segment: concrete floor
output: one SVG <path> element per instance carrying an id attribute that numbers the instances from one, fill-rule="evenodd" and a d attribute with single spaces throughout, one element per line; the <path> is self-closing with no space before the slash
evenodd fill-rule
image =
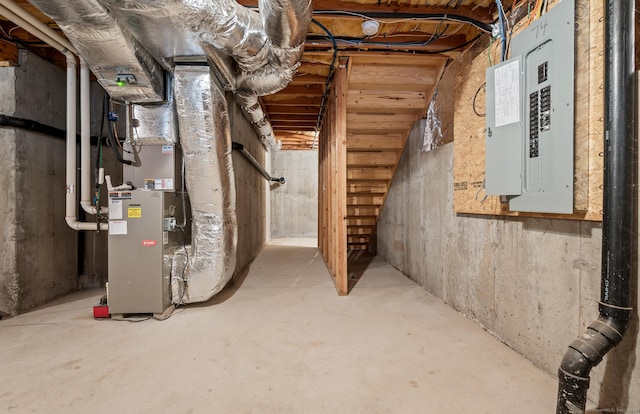
<path id="1" fill-rule="evenodd" d="M 423 413 L 505 413 L 514 414 L 555 412 L 556 381 L 378 258 L 374 258 L 348 297 L 338 297 L 316 248 L 269 245 L 255 261 L 244 279 L 206 304 L 179 309 L 169 320 L 132 323 L 125 321 L 94 321 L 90 311 L 102 292 L 88 291 L 72 294 L 33 312 L 0 321 L 0 413 Z"/>

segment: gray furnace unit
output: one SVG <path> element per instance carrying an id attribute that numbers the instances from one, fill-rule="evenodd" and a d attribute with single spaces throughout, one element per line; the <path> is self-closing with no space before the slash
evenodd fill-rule
<path id="1" fill-rule="evenodd" d="M 112 315 L 135 314 L 163 314 L 171 305 L 171 259 L 175 250 L 183 245 L 185 235 L 176 226 L 176 217 L 182 219 L 182 194 L 173 192 L 145 190 L 110 192 L 109 197 L 109 260 L 108 287 L 109 311 Z"/>

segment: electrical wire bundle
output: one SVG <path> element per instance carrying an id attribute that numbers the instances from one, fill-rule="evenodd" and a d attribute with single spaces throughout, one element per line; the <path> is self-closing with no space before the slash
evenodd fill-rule
<path id="1" fill-rule="evenodd" d="M 500 36 L 502 45 L 500 61 L 504 61 L 507 59 L 508 51 L 508 39 L 511 35 L 511 29 L 509 25 L 507 17 L 502 4 L 502 0 L 496 0 L 496 3 L 498 11 L 498 35 Z"/>

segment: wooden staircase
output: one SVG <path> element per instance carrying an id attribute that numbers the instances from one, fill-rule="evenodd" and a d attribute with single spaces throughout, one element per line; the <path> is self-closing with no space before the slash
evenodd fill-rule
<path id="1" fill-rule="evenodd" d="M 442 56 L 416 55 L 356 55 L 349 58 L 346 126 L 347 200 L 347 250 L 365 250 L 375 230 L 380 212 L 409 134 L 414 123 L 425 116 L 435 86 L 444 68 L 447 58 Z"/>

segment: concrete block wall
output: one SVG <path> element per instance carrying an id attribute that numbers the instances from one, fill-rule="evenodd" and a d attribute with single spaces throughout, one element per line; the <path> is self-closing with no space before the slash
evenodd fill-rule
<path id="1" fill-rule="evenodd" d="M 0 232 L 2 236 L 2 248 L 0 252 L 0 313 L 15 314 L 25 311 L 77 288 L 78 235 L 66 226 L 64 219 L 65 157 L 65 141 L 14 128 L 0 128 L 0 163 L 3 167 L 0 171 L 0 181 L 4 185 L 0 195 Z M 0 114 L 32 119 L 45 124 L 64 129 L 65 123 L 65 73 L 47 62 L 25 51 L 20 51 L 18 67 L 0 68 Z"/>
<path id="2" fill-rule="evenodd" d="M 232 156 L 235 174 L 237 218 L 238 224 L 238 242 L 236 262 L 236 272 L 240 271 L 254 259 L 263 247 L 267 236 L 266 232 L 267 220 L 266 208 L 267 198 L 267 182 L 259 172 L 238 152 L 234 151 Z M 258 162 L 264 167 L 267 155 L 266 149 L 259 140 L 253 128 L 231 96 L 228 99 L 231 128 L 231 137 L 233 141 L 243 144 L 246 150 L 251 153 Z"/>
<path id="3" fill-rule="evenodd" d="M 284 150 L 272 152 L 271 159 L 272 175 L 278 177 L 285 176 L 286 184 L 282 186 L 272 184 L 270 193 L 271 227 L 271 238 L 308 237 L 317 238 L 318 234 L 318 150 Z"/>
<path id="4" fill-rule="evenodd" d="M 553 377 L 568 346 L 597 316 L 600 291 L 601 223 L 548 219 L 458 215 L 453 212 L 453 142 L 426 153 L 420 151 L 423 135 L 419 124 L 415 125 L 407 144 L 380 217 L 377 232 L 377 252 L 390 263 L 450 306 L 474 320 Z M 640 352 L 637 345 L 638 327 L 638 289 L 635 285 L 635 315 L 624 341 L 593 371 L 589 399 L 602 408 L 635 411 L 640 410 L 640 368 L 637 363 Z"/>

